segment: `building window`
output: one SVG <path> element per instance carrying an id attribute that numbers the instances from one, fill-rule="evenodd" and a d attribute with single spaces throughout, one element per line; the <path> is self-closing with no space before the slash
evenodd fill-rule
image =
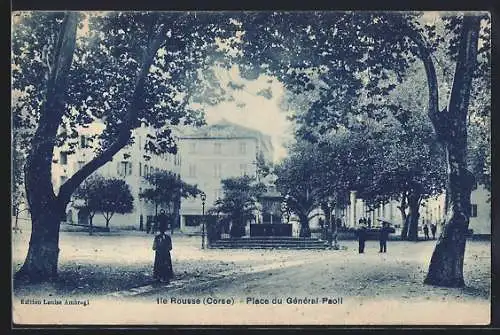
<path id="1" fill-rule="evenodd" d="M 244 142 L 240 142 L 239 146 L 239 150 L 240 154 L 246 154 L 246 143 Z"/>
<path id="2" fill-rule="evenodd" d="M 189 146 L 189 153 L 195 153 L 196 151 L 196 143 L 190 143 Z"/>
<path id="3" fill-rule="evenodd" d="M 120 176 L 124 176 L 131 175 L 132 171 L 132 164 L 131 162 L 123 161 L 118 163 L 120 164 L 118 165 L 119 169 L 118 173 Z"/>
<path id="4" fill-rule="evenodd" d="M 139 176 L 142 176 L 142 164 L 143 163 L 139 162 Z"/>
<path id="5" fill-rule="evenodd" d="M 189 167 L 189 177 L 196 177 L 196 165 L 192 164 L 190 164 Z"/>
<path id="6" fill-rule="evenodd" d="M 86 138 L 84 135 L 81 135 L 80 138 L 80 148 L 85 148 L 87 147 L 87 143 Z"/>
<path id="7" fill-rule="evenodd" d="M 217 154 L 221 154 L 222 150 L 222 144 L 220 143 L 214 143 L 214 153 Z"/>
<path id="8" fill-rule="evenodd" d="M 221 173 L 222 167 L 220 163 L 215 163 L 214 166 L 214 176 L 215 178 L 219 178 L 221 177 Z"/>
<path id="9" fill-rule="evenodd" d="M 470 217 L 477 217 L 477 204 L 471 204 L 471 208 Z"/>
<path id="10" fill-rule="evenodd" d="M 67 156 L 68 156 L 67 152 L 60 152 L 60 164 L 63 165 L 67 165 Z"/>

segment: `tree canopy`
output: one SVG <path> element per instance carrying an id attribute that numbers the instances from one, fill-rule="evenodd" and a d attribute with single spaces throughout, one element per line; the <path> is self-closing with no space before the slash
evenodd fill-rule
<path id="1" fill-rule="evenodd" d="M 256 178 L 245 175 L 244 176 L 224 179 L 221 181 L 224 194 L 222 198 L 215 201 L 213 208 L 209 209 L 208 213 L 217 214 L 222 214 L 225 221 L 232 223 L 231 236 L 241 236 L 246 223 L 250 220 L 255 219 L 255 211 L 258 209 L 257 204 L 259 196 L 265 192 L 265 185 L 257 181 Z"/>
<path id="2" fill-rule="evenodd" d="M 448 221 L 437 245 L 426 282 L 442 285 L 463 286 L 462 266 L 474 173 L 489 185 L 489 146 L 488 129 L 490 80 L 490 19 L 487 13 L 444 13 L 440 15 L 412 12 L 324 12 L 153 13 L 149 12 L 73 13 L 17 13 L 13 19 L 13 86 L 16 96 L 13 108 L 17 126 L 35 130 L 29 141 L 25 180 L 34 229 L 27 260 L 20 272 L 40 275 L 54 274 L 57 268 L 58 218 L 78 186 L 122 148 L 133 141 L 130 132 L 144 122 L 154 130 L 145 145 L 154 153 L 177 151 L 170 127 L 177 125 L 203 123 L 203 104 L 216 104 L 241 87 L 235 82 L 222 87 L 215 81 L 214 64 L 229 68 L 237 64 L 244 78 L 253 79 L 263 74 L 278 79 L 288 92 L 282 105 L 289 109 L 289 118 L 295 121 L 295 133 L 298 141 L 297 154 L 284 162 L 281 177 L 296 182 L 280 184 L 288 194 L 303 198 L 300 202 L 306 207 L 311 199 L 341 199 L 344 190 L 356 189 L 373 205 L 411 188 L 411 207 L 418 210 L 419 199 L 442 189 L 443 160 L 447 166 Z M 85 127 L 97 120 L 106 124 L 104 132 L 94 137 L 96 156 L 66 181 L 55 195 L 51 181 L 51 162 L 55 146 L 75 147 L 77 125 Z M 396 91 L 410 78 L 417 96 Z M 323 168 L 315 172 L 305 171 L 305 158 Z M 240 218 L 246 210 L 248 197 L 238 202 Z M 258 94 L 270 98 L 271 90 L 263 88 Z M 299 176 L 311 183 L 302 186 Z M 324 180 L 330 181 L 329 187 L 321 187 Z M 377 150 L 382 144 L 388 152 Z"/>
<path id="3" fill-rule="evenodd" d="M 149 174 L 143 177 L 145 181 L 149 184 L 149 187 L 143 189 L 139 196 L 144 199 L 154 202 L 156 206 L 162 204 L 169 206 L 181 198 L 195 197 L 202 192 L 196 185 L 192 185 L 182 181 L 178 175 L 170 171 L 159 170 Z"/>

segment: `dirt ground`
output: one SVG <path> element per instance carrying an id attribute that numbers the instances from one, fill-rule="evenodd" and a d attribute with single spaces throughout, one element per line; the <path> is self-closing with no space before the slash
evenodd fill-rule
<path id="1" fill-rule="evenodd" d="M 210 323 L 222 316 L 226 317 L 224 324 L 262 324 L 266 322 L 273 324 L 387 324 L 399 323 L 434 324 L 483 324 L 489 322 L 491 279 L 490 241 L 467 241 L 464 270 L 467 287 L 458 289 L 434 287 L 422 284 L 435 241 L 413 242 L 390 241 L 387 254 L 379 254 L 377 241 L 368 241 L 365 254 L 357 254 L 356 241 L 340 241 L 345 250 L 200 250 L 200 237 L 173 236 L 173 265 L 176 276 L 174 282 L 189 279 L 194 283 L 173 291 L 168 287 L 160 287 L 121 301 L 120 306 L 141 306 L 133 319 L 127 319 L 127 323 L 144 323 L 147 319 L 154 324 Z M 153 258 L 152 236 L 137 232 L 126 232 L 119 234 L 89 236 L 84 233 L 61 233 L 60 279 L 52 284 L 14 286 L 14 296 L 18 299 L 23 297 L 70 296 L 93 297 L 96 301 L 107 294 L 150 284 Z M 171 298 L 201 298 L 214 297 L 233 300 L 233 309 L 214 316 L 206 310 L 193 313 L 199 306 L 166 306 L 175 307 L 175 319 L 154 316 L 161 311 L 152 308 L 158 297 Z M 343 298 L 343 308 L 332 309 L 292 304 L 278 308 L 273 305 L 250 307 L 246 299 L 253 297 L 258 299 L 319 297 Z M 26 255 L 28 234 L 23 233 L 13 237 L 13 270 L 18 269 Z M 122 316 L 108 316 L 104 320 L 124 320 Z M 272 307 L 277 316 L 272 317 L 267 311 Z M 81 313 L 75 321 L 86 320 Z M 94 312 L 89 318 L 100 318 Z M 168 315 L 173 310 L 165 309 Z"/>
<path id="2" fill-rule="evenodd" d="M 19 296 L 27 294 L 31 295 L 39 291 L 43 295 L 47 292 L 54 294 L 106 294 L 152 283 L 152 271 L 154 255 L 152 248 L 153 235 L 148 235 L 142 232 L 130 231 L 125 231 L 120 233 L 97 233 L 90 237 L 87 233 L 62 232 L 60 238 L 59 277 L 54 283 L 41 285 L 19 285 L 14 282 L 14 293 Z M 221 250 L 201 250 L 201 238 L 174 234 L 172 257 L 176 281 L 187 278 L 209 278 L 213 275 L 223 272 L 237 273 L 251 271 L 252 267 L 271 262 L 286 260 L 295 257 L 293 252 L 281 252 L 238 250 L 225 251 Z M 29 233 L 24 232 L 20 234 L 13 234 L 12 266 L 14 272 L 20 268 L 27 253 L 29 238 Z"/>

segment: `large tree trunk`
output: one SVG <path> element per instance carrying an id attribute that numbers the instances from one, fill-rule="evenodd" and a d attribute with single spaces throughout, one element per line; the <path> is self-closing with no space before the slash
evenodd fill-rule
<path id="1" fill-rule="evenodd" d="M 467 118 L 472 77 L 477 61 L 478 38 L 480 26 L 480 18 L 476 16 L 466 15 L 463 22 L 458 57 L 448 109 L 431 115 L 434 126 L 446 150 L 448 167 L 449 206 L 445 226 L 441 233 L 431 258 L 428 273 L 424 281 L 425 284 L 453 287 L 464 287 L 463 267 L 466 239 L 466 233 L 468 228 L 470 212 L 470 197 L 475 178 L 467 169 L 466 159 L 467 155 Z"/>
<path id="2" fill-rule="evenodd" d="M 131 129 L 137 119 L 137 114 L 143 101 L 145 81 L 154 57 L 164 38 L 166 26 L 162 25 L 158 32 L 151 36 L 151 40 L 145 51 L 143 60 L 138 72 L 129 106 L 116 140 L 109 147 L 86 164 L 62 185 L 59 190 L 59 195 L 55 196 L 51 179 L 51 167 L 56 135 L 66 108 L 65 97 L 67 86 L 68 75 L 73 58 L 79 14 L 75 12 L 70 12 L 65 15 L 54 51 L 53 63 L 50 70 L 44 103 L 41 108 L 37 129 L 31 143 L 31 150 L 25 165 L 25 180 L 26 194 L 29 206 L 32 211 L 32 231 L 28 253 L 26 260 L 16 276 L 36 281 L 47 280 L 53 277 L 57 272 L 59 229 L 60 219 L 76 188 L 91 174 L 106 163 L 122 148 L 129 143 Z M 153 19 L 152 26 L 157 23 Z"/>
<path id="3" fill-rule="evenodd" d="M 57 275 L 59 231 L 60 220 L 68 202 L 62 202 L 55 196 L 52 183 L 51 167 L 56 135 L 65 110 L 65 98 L 68 74 L 73 58 L 78 20 L 78 13 L 70 12 L 65 15 L 54 51 L 54 59 L 47 84 L 45 103 L 41 106 L 39 124 L 31 143 L 31 149 L 25 165 L 25 186 L 29 207 L 31 211 L 32 229 L 27 257 L 23 265 L 16 275 L 16 278 L 22 278 L 31 281 L 40 281 L 49 280 Z"/>
<path id="4" fill-rule="evenodd" d="M 338 200 L 337 200 L 334 207 L 334 219 L 332 222 L 333 227 L 332 225 L 333 232 L 332 230 L 333 238 L 333 247 L 336 251 L 337 250 L 339 249 L 338 240 L 338 232 L 337 219 L 339 219 L 341 215 L 341 210 L 340 205 Z"/>
<path id="5" fill-rule="evenodd" d="M 407 197 L 405 192 L 402 197 L 400 206 L 398 206 L 399 211 L 400 209 L 403 224 L 401 232 L 401 240 L 407 240 L 408 236 L 408 225 L 406 209 L 407 207 Z"/>
<path id="6" fill-rule="evenodd" d="M 420 215 L 419 211 L 420 203 L 420 195 L 417 193 L 411 193 L 408 197 L 408 206 L 409 210 L 407 220 L 408 232 L 407 239 L 411 241 L 418 241 L 418 224 Z"/>
<path id="7" fill-rule="evenodd" d="M 325 216 L 325 219 L 323 223 L 322 232 L 322 238 L 327 241 L 329 241 L 330 237 L 330 235 L 329 237 L 331 227 L 330 224 L 331 220 L 331 216 L 330 209 L 327 203 L 321 203 L 320 206 Z"/>
<path id="8" fill-rule="evenodd" d="M 33 193 L 30 198 L 31 200 L 31 221 L 32 227 L 29 247 L 27 256 L 21 269 L 16 273 L 15 278 L 32 282 L 39 282 L 54 279 L 57 275 L 57 267 L 59 255 L 59 229 L 61 214 L 64 213 L 64 207 L 60 206 L 54 198 L 35 205 Z"/>
<path id="9" fill-rule="evenodd" d="M 311 235 L 311 233 L 309 225 L 309 220 L 307 215 L 305 214 L 299 214 L 300 228 L 299 237 L 310 237 Z"/>

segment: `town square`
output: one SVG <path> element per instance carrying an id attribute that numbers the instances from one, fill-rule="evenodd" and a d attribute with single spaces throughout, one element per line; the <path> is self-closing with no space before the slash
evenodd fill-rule
<path id="1" fill-rule="evenodd" d="M 491 270 L 491 19 L 488 12 L 225 11 L 129 12 L 112 11 L 50 12 L 12 12 L 12 176 L 11 181 L 13 320 L 15 324 L 212 325 L 483 325 L 490 324 Z"/>

